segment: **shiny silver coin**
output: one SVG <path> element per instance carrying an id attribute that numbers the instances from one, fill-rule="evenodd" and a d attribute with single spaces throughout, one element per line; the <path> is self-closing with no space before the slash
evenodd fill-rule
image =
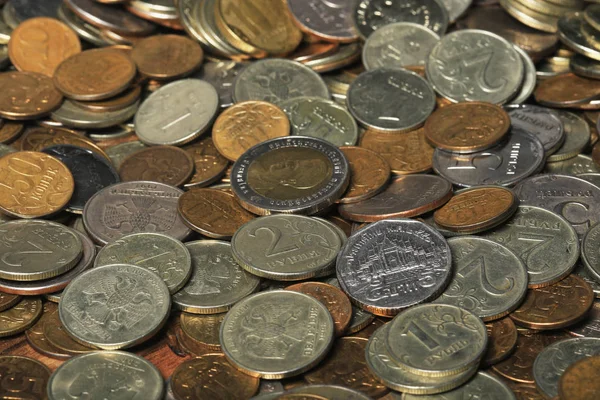
<path id="1" fill-rule="evenodd" d="M 504 383 L 498 378 L 490 374 L 483 372 L 477 372 L 474 378 L 469 381 L 465 384 L 455 389 L 443 394 L 443 400 L 460 400 L 475 396 L 479 396 L 479 394 L 484 394 L 490 400 L 518 400 L 514 392 Z M 409 394 L 403 394 L 401 400 L 438 400 L 440 397 L 436 395 L 417 396 Z"/>
<path id="2" fill-rule="evenodd" d="M 63 3 L 60 6 L 57 13 L 58 18 L 72 29 L 84 40 L 94 45 L 102 47 L 112 45 L 116 45 L 117 43 L 102 35 L 102 31 L 96 27 L 79 18 L 76 14 Z"/>
<path id="3" fill-rule="evenodd" d="M 193 78 L 200 79 L 210 83 L 215 87 L 219 96 L 219 103 L 221 108 L 226 108 L 233 105 L 233 84 L 237 75 L 249 64 L 232 61 L 226 61 L 212 62 L 212 61 L 203 64 L 202 68 L 191 77 Z"/>
<path id="4" fill-rule="evenodd" d="M 353 9 L 354 3 L 350 1 L 312 0 L 288 0 L 287 3 L 291 14 L 295 21 L 300 27 L 302 31 L 317 37 L 323 40 L 338 42 L 350 42 L 355 41 L 358 37 L 353 20 Z"/>
<path id="5" fill-rule="evenodd" d="M 600 41 L 600 33 L 585 21 L 581 12 L 574 12 L 562 16 L 558 21 L 558 35 L 562 42 L 574 51 L 585 56 L 596 60 L 600 60 L 600 50 L 597 48 Z"/>
<path id="6" fill-rule="evenodd" d="M 472 4 L 472 0 L 441 0 L 448 12 L 450 23 L 454 22 L 466 12 Z"/>
<path id="7" fill-rule="evenodd" d="M 590 142 L 591 133 L 590 128 L 584 118 L 571 112 L 560 110 L 555 110 L 556 114 L 562 122 L 565 134 L 565 139 L 562 145 L 551 155 L 547 158 L 547 162 L 555 162 L 565 160 L 577 156 Z"/>
<path id="8" fill-rule="evenodd" d="M 530 98 L 534 91 L 536 87 L 537 79 L 537 72 L 536 67 L 533 61 L 529 55 L 520 47 L 515 44 L 513 44 L 514 49 L 518 52 L 521 58 L 523 64 L 524 70 L 524 75 L 522 84 L 520 89 L 516 95 L 510 101 L 515 104 L 520 104 L 524 102 Z"/>
<path id="9" fill-rule="evenodd" d="M 540 140 L 544 148 L 545 155 L 548 156 L 557 151 L 563 143 L 566 137 L 562 121 L 552 109 L 529 104 L 517 105 L 512 104 L 504 106 L 510 117 L 512 126 L 534 135 Z"/>

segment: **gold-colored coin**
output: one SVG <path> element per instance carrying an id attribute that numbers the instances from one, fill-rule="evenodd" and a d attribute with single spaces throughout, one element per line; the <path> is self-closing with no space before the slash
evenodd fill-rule
<path id="1" fill-rule="evenodd" d="M 43 310 L 41 301 L 39 297 L 26 297 L 13 307 L 0 313 L 0 337 L 4 337 L 14 335 L 24 331 L 33 325 L 41 315 Z"/>
<path id="2" fill-rule="evenodd" d="M 26 130 L 20 141 L 20 149 L 23 151 L 41 151 L 48 147 L 56 145 L 71 145 L 90 150 L 100 155 L 109 161 L 111 160 L 107 153 L 92 141 L 82 134 L 72 130 L 58 127 L 35 127 Z"/>
<path id="3" fill-rule="evenodd" d="M 18 72 L 13 71 L 9 72 L 0 73 L 0 92 L 3 94 L 0 97 L 0 117 L 13 120 L 24 120 L 38 118 L 48 114 L 56 109 L 62 104 L 63 96 L 55 87 L 51 78 L 41 74 L 30 72 Z"/>
<path id="4" fill-rule="evenodd" d="M 51 313 L 45 320 L 43 328 L 44 335 L 50 344 L 65 353 L 74 356 L 91 352 L 97 351 L 97 349 L 87 346 L 80 342 L 75 340 L 72 336 L 67 333 L 59 317 L 59 312 Z"/>
<path id="5" fill-rule="evenodd" d="M 219 333 L 221 325 L 226 313 L 207 315 L 197 315 L 186 313 L 182 313 L 180 319 L 181 327 L 184 333 L 208 349 L 215 351 L 221 351 L 221 347 L 219 339 Z"/>
<path id="6" fill-rule="evenodd" d="M 10 143 L 14 141 L 18 138 L 22 131 L 24 126 L 22 123 L 10 121 L 5 121 L 0 128 L 0 143 L 7 144 L 5 143 Z"/>
<path id="7" fill-rule="evenodd" d="M 38 352 L 47 356 L 61 359 L 70 358 L 71 356 L 63 352 L 50 343 L 44 334 L 44 325 L 51 315 L 55 313 L 58 315 L 58 309 L 56 304 L 51 302 L 45 302 L 43 305 L 43 312 L 41 316 L 38 320 L 32 327 L 25 331 L 26 338 L 28 343 L 32 347 Z"/>

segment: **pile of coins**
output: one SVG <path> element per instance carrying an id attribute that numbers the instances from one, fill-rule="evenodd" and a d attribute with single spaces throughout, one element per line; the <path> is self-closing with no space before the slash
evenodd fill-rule
<path id="1" fill-rule="evenodd" d="M 600 395 L 600 269 L 600 6 L 575 0 L 415 0 L 0 0 L 0 299 L 0 398 L 190 400 L 194 399 L 321 400 L 529 399 L 594 400 Z"/>

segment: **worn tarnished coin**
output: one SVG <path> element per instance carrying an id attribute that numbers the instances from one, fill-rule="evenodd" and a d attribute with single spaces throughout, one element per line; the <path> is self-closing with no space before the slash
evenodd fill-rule
<path id="1" fill-rule="evenodd" d="M 58 314 L 58 309 L 56 304 L 51 302 L 45 302 L 43 305 L 43 312 L 41 317 L 32 327 L 25 331 L 25 335 L 28 343 L 35 350 L 39 353 L 53 358 L 64 359 L 72 357 L 65 353 L 50 343 L 44 334 L 44 329 L 45 323 L 53 313 Z"/>
<path id="2" fill-rule="evenodd" d="M 181 328 L 184 334 L 196 344 L 196 347 L 200 347 L 213 351 L 221 351 L 221 347 L 219 339 L 220 331 L 222 323 L 225 317 L 226 313 L 213 314 L 209 315 L 195 315 L 185 312 L 181 314 L 179 319 Z"/>
<path id="3" fill-rule="evenodd" d="M 454 32 L 443 37 L 432 50 L 426 64 L 426 71 L 428 79 L 437 93 L 453 102 L 468 101 L 482 101 L 497 104 L 503 104 L 512 98 L 520 89 L 524 74 L 524 66 L 519 54 L 508 41 L 493 33 L 481 30 L 472 30 L 468 29 Z"/>
<path id="4" fill-rule="evenodd" d="M 498 378 L 490 374 L 483 372 L 478 372 L 475 376 L 465 384 L 453 390 L 443 393 L 443 398 L 449 400 L 461 400 L 473 395 L 484 394 L 490 400 L 517 400 L 517 398 L 510 388 Z M 401 400 L 431 400 L 438 399 L 439 395 L 420 395 L 403 394 Z"/>
<path id="5" fill-rule="evenodd" d="M 71 335 L 67 333 L 63 325 L 60 320 L 58 310 L 49 315 L 44 322 L 43 331 L 44 336 L 50 345 L 57 349 L 61 353 L 71 356 L 75 356 L 99 350 L 97 348 L 88 346 L 77 342 Z"/>
<path id="6" fill-rule="evenodd" d="M 132 346 L 140 343 L 152 336 L 163 326 L 167 319 L 171 304 L 169 291 L 163 280 L 156 274 L 142 267 L 122 264 L 115 264 L 94 268 L 80 275 L 69 284 L 62 295 L 59 305 L 60 318 L 68 333 L 81 342 L 107 350 L 113 350 Z"/>
<path id="7" fill-rule="evenodd" d="M 306 33 L 322 40 L 338 42 L 352 42 L 358 39 L 358 33 L 355 29 L 352 16 L 353 14 L 353 2 L 321 0 L 288 0 L 287 4 L 294 20 L 301 30 Z"/>
<path id="8" fill-rule="evenodd" d="M 257 290 L 260 282 L 259 278 L 243 270 L 234 259 L 232 253 L 232 247 L 228 242 L 204 240 L 186 243 L 186 246 L 191 255 L 192 263 L 192 274 L 186 285 L 173 296 L 174 306 L 186 312 L 198 314 L 213 314 L 227 311 L 234 304 Z"/>
<path id="9" fill-rule="evenodd" d="M 157 35 L 148 37 L 135 43 L 131 52 L 131 57 L 136 64 L 141 73 L 153 79 L 164 80 L 174 79 L 188 75 L 201 65 L 203 58 L 203 53 L 202 49 L 198 43 L 185 36 L 179 35 L 168 34 L 166 35 Z"/>
<path id="10" fill-rule="evenodd" d="M 582 359 L 568 367 L 560 378 L 558 388 L 558 394 L 561 399 L 578 400 L 584 400 L 594 398 L 600 390 L 600 382 L 598 379 L 598 371 L 600 367 L 600 355 Z"/>
<path id="11" fill-rule="evenodd" d="M 393 359 L 415 374 L 430 376 L 445 376 L 452 375 L 465 371 L 478 364 L 486 350 L 488 341 L 486 328 L 484 324 L 477 316 L 459 307 L 448 305 L 425 304 L 410 308 L 402 313 L 391 322 L 388 329 L 386 346 Z"/>
<path id="12" fill-rule="evenodd" d="M 238 263 L 247 271 L 255 275 L 275 280 L 292 281 L 310 278 L 330 270 L 341 247 L 341 240 L 335 229 L 328 224 L 314 218 L 297 215 L 273 215 L 255 219 L 247 223 L 236 232 L 232 239 L 232 245 L 233 255 Z"/>
<path id="13" fill-rule="evenodd" d="M 435 94 L 427 81 L 416 73 L 407 70 L 394 68 L 379 68 L 361 74 L 351 83 L 347 96 L 347 107 L 356 120 L 362 125 L 367 128 L 378 131 L 394 133 L 409 131 L 421 126 L 435 108 Z"/>
<path id="14" fill-rule="evenodd" d="M 87 137 L 73 130 L 60 127 L 43 127 L 28 127 L 19 141 L 21 151 L 41 151 L 51 146 L 60 145 L 70 145 L 89 150 L 109 160 L 108 154 Z"/>
<path id="15" fill-rule="evenodd" d="M 195 172 L 189 182 L 184 185 L 186 188 L 203 187 L 207 186 L 213 183 L 223 176 L 229 164 L 228 160 L 219 153 L 216 148 L 211 137 L 206 137 L 194 143 L 183 147 L 193 159 L 195 166 Z"/>
<path id="16" fill-rule="evenodd" d="M 336 265 L 338 278 L 342 289 L 348 294 L 352 301 L 376 315 L 388 316 L 398 314 L 402 309 L 437 297 L 447 284 L 451 277 L 451 263 L 450 248 L 441 234 L 419 221 L 407 220 L 386 220 L 369 225 L 351 236 L 338 257 Z"/>
<path id="17" fill-rule="evenodd" d="M 275 290 L 256 294 L 246 298 L 232 308 L 227 314 L 221 328 L 220 340 L 225 355 L 237 368 L 250 375 L 268 379 L 276 379 L 298 375 L 320 362 L 325 356 L 333 342 L 334 324 L 326 307 L 310 296 L 296 292 Z"/>
<path id="18" fill-rule="evenodd" d="M 10 308 L 15 305 L 21 300 L 21 296 L 17 295 L 0 292 L 0 312 Z"/>
<path id="19" fill-rule="evenodd" d="M 152 33 L 156 26 L 150 22 L 137 17 L 121 8 L 103 4 L 93 0 L 68 0 L 63 3 L 80 18 L 89 23 L 101 29 L 109 30 L 124 35 L 142 36 Z"/>
<path id="20" fill-rule="evenodd" d="M 15 335 L 24 331 L 32 326 L 40 317 L 43 311 L 41 298 L 35 297 L 23 297 L 17 304 L 10 308 L 0 312 L 0 338 Z M 4 386 L 0 386 L 0 389 Z"/>
<path id="21" fill-rule="evenodd" d="M 2 256 L 0 260 L 0 278 L 17 281 L 34 281 L 51 278 L 64 273 L 74 267 L 82 256 L 82 243 L 78 233 L 56 222 L 40 220 L 15 220 L 0 224 L 0 252 Z"/>
<path id="22" fill-rule="evenodd" d="M 547 160 L 549 162 L 556 162 L 575 157 L 590 143 L 590 128 L 585 119 L 573 113 L 561 110 L 554 110 L 563 124 L 565 137 L 563 144 L 558 149 L 555 153 L 549 156 Z"/>
<path id="23" fill-rule="evenodd" d="M 345 146 L 341 148 L 350 166 L 350 183 L 348 188 L 344 195 L 338 202 L 343 204 L 350 203 L 355 203 L 372 197 L 385 189 L 385 185 L 388 183 L 390 175 L 390 167 L 386 160 L 378 154 L 365 148 L 350 146 Z"/>
<path id="24" fill-rule="evenodd" d="M 130 353 L 118 351 L 102 351 L 79 356 L 67 361 L 58 368 L 51 377 L 48 386 L 48 395 L 50 400 L 58 400 L 80 395 L 95 399 L 110 398 L 117 396 L 133 396 L 149 400 L 158 400 L 163 398 L 164 382 L 160 373 L 154 365 L 140 356 Z"/>
<path id="25" fill-rule="evenodd" d="M 600 60 L 600 52 L 598 49 L 598 31 L 586 22 L 581 12 L 572 12 L 564 15 L 557 20 L 558 34 L 561 41 L 567 46 L 574 51 L 596 60 Z"/>
<path id="26" fill-rule="evenodd" d="M 536 66 L 531 58 L 524 50 L 517 46 L 518 45 L 513 44 L 514 49 L 516 50 L 520 57 L 524 67 L 524 75 L 521 87 L 515 96 L 510 101 L 516 104 L 520 104 L 523 103 L 529 99 L 534 92 L 536 87 L 537 79 L 537 71 Z"/>
<path id="27" fill-rule="evenodd" d="M 452 196 L 452 185 L 447 180 L 435 175 L 416 174 L 397 177 L 386 187 L 384 191 L 368 199 L 356 203 L 339 205 L 338 211 L 343 217 L 353 221 L 362 222 L 372 222 L 390 218 L 406 218 L 420 215 L 437 208 L 446 203 Z"/>
<path id="28" fill-rule="evenodd" d="M 0 74 L 0 89 L 4 94 L 0 100 L 0 117 L 12 120 L 32 119 L 44 116 L 56 109 L 60 106 L 64 96 L 55 88 L 51 78 L 41 74 L 32 72 L 4 72 Z"/>
<path id="29" fill-rule="evenodd" d="M 596 298 L 600 298 L 600 282 L 597 281 L 595 277 L 583 263 L 579 263 L 573 271 L 573 275 L 574 274 L 580 277 L 591 286 L 595 294 Z"/>
<path id="30" fill-rule="evenodd" d="M 149 145 L 182 145 L 195 139 L 208 129 L 219 109 L 219 97 L 217 91 L 210 83 L 196 79 L 185 79 L 176 81 L 161 87 L 149 96 L 141 105 L 135 116 L 134 121 L 137 135 L 142 142 Z"/>
<path id="31" fill-rule="evenodd" d="M 114 127 L 123 123 L 133 117 L 140 103 L 137 101 L 131 105 L 119 110 L 113 111 L 98 112 L 85 109 L 79 106 L 73 101 L 66 99 L 60 107 L 51 114 L 52 119 L 68 127 L 83 129 L 97 129 Z"/>
<path id="32" fill-rule="evenodd" d="M 593 288 L 581 278 L 575 275 L 569 275 L 564 279 L 548 287 L 534 289 L 530 289 L 522 305 L 509 315 L 517 325 L 533 329 L 544 330 L 562 328 L 573 324 L 583 319 L 591 308 L 594 300 Z"/>
<path id="33" fill-rule="evenodd" d="M 128 142 L 115 145 L 106 149 L 106 152 L 113 164 L 118 170 L 123 160 L 127 158 L 130 155 L 140 150 L 147 148 L 147 146 L 141 142 L 136 140 L 137 141 Z"/>
<path id="34" fill-rule="evenodd" d="M 248 65 L 245 63 L 237 62 L 229 60 L 220 60 L 218 61 L 210 61 L 203 64 L 202 69 L 193 75 L 191 76 L 194 78 L 203 80 L 213 85 L 217 91 L 219 96 L 219 103 L 221 108 L 227 108 L 234 104 L 233 97 L 233 84 L 237 75 Z"/>
<path id="35" fill-rule="evenodd" d="M 127 264 L 140 266 L 153 272 L 162 278 L 171 293 L 175 293 L 185 285 L 190 278 L 192 270 L 190 253 L 186 247 L 179 241 L 167 235 L 155 233 L 138 233 L 125 236 L 104 246 L 99 252 L 94 263 L 95 267 L 114 264 Z"/>
<path id="36" fill-rule="evenodd" d="M 487 332 L 488 334 L 488 347 L 482 361 L 483 365 L 490 366 L 496 364 L 510 356 L 516 347 L 518 335 L 517 329 L 513 321 L 509 317 L 495 321 L 486 323 Z"/>
<path id="37" fill-rule="evenodd" d="M 563 123 L 553 110 L 538 106 L 526 104 L 521 105 L 510 105 L 505 107 L 510 118 L 511 125 L 536 135 L 543 145 L 546 156 L 553 154 L 563 143 L 566 137 Z"/>
<path id="38" fill-rule="evenodd" d="M 518 307 L 524 299 L 527 289 L 527 272 L 525 265 L 517 255 L 507 248 L 490 240 L 482 238 L 465 236 L 452 238 L 448 240 L 452 256 L 453 270 L 453 277 L 444 292 L 436 299 L 434 303 L 455 305 L 473 313 L 485 321 L 495 320 L 506 315 Z"/>
<path id="39" fill-rule="evenodd" d="M 543 105 L 553 107 L 567 107 L 596 100 L 600 97 L 600 86 L 596 80 L 578 76 L 572 73 L 566 73 L 541 81 L 536 88 L 534 95 L 537 102 Z"/>
<path id="40" fill-rule="evenodd" d="M 562 161 L 547 163 L 545 167 L 544 172 L 553 174 L 570 175 L 576 176 L 588 173 L 600 173 L 600 165 L 594 162 L 593 158 L 585 155 L 579 154 L 576 156 Z M 600 146 L 598 148 L 600 151 Z"/>
<path id="41" fill-rule="evenodd" d="M 12 398 L 23 399 L 37 399 L 44 400 L 48 399 L 46 389 L 51 372 L 44 364 L 34 359 L 26 357 L 6 355 L 0 356 L 0 365 L 2 384 L 0 387 L 0 397 L 8 399 Z"/>
<path id="42" fill-rule="evenodd" d="M 265 215 L 273 213 L 292 213 L 313 214 L 326 208 L 342 196 L 348 186 L 350 176 L 348 162 L 340 149 L 321 139 L 297 136 L 286 138 L 277 138 L 259 144 L 249 150 L 240 157 L 233 166 L 231 174 L 234 178 L 232 182 L 233 193 L 238 197 L 243 207 L 256 214 Z"/>
<path id="43" fill-rule="evenodd" d="M 480 102 L 462 102 L 464 103 L 453 104 L 436 110 L 426 122 L 424 128 L 426 139 L 434 146 L 449 151 L 460 153 L 473 153 L 489 149 L 502 140 L 509 131 L 511 124 L 510 116 L 500 107 L 493 104 Z"/>
<path id="44" fill-rule="evenodd" d="M 0 143 L 5 144 L 14 142 L 20 136 L 23 131 L 24 125 L 21 123 L 13 121 L 4 121 L 0 127 Z"/>
<path id="45" fill-rule="evenodd" d="M 153 146 L 148 148 L 134 153 L 123 160 L 119 168 L 119 174 L 123 182 L 140 181 L 149 181 L 162 183 L 174 186 L 181 186 L 192 178 L 194 170 L 194 163 L 190 155 L 184 150 L 180 148 L 172 146 Z"/>
<path id="46" fill-rule="evenodd" d="M 76 105 L 88 111 L 102 112 L 119 111 L 135 103 L 140 99 L 142 91 L 141 85 L 134 84 L 118 95 L 105 100 L 93 101 L 77 102 Z"/>
<path id="47" fill-rule="evenodd" d="M 249 398 L 257 392 L 259 385 L 259 379 L 240 372 L 229 363 L 223 354 L 217 353 L 213 354 L 206 354 L 192 360 L 185 361 L 174 370 L 169 383 L 169 387 L 173 394 L 175 400 L 209 398 L 238 399 Z"/>

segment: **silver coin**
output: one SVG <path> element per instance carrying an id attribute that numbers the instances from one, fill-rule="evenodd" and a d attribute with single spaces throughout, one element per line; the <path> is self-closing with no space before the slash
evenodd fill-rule
<path id="1" fill-rule="evenodd" d="M 593 160 L 590 156 L 579 154 L 577 156 L 566 160 L 551 163 L 547 163 L 543 172 L 554 174 L 571 175 L 576 176 L 587 173 L 600 173 L 600 168 Z"/>
<path id="2" fill-rule="evenodd" d="M 223 54 L 228 58 L 241 59 L 245 59 L 249 58 L 246 54 L 242 54 L 223 37 L 217 25 L 215 14 L 215 11 L 217 0 L 207 0 L 203 1 L 195 1 L 194 16 L 197 22 L 196 26 L 204 36 L 208 42 L 211 49 L 214 49 L 216 54 Z"/>
<path id="3" fill-rule="evenodd" d="M 122 161 L 130 155 L 136 152 L 144 149 L 149 147 L 137 140 L 132 142 L 121 143 L 117 145 L 109 147 L 106 151 L 106 153 L 110 158 L 114 166 L 118 169 L 121 165 Z"/>
<path id="4" fill-rule="evenodd" d="M 233 89 L 233 98 L 236 103 L 251 100 L 261 100 L 276 104 L 285 100 L 296 97 L 311 96 L 329 99 L 330 95 L 327 86 L 320 76 L 311 69 L 295 61 L 275 58 L 253 62 L 239 73 L 234 82 Z"/>
<path id="5" fill-rule="evenodd" d="M 441 0 L 448 12 L 450 23 L 454 22 L 465 13 L 472 3 L 472 0 Z"/>
<path id="6" fill-rule="evenodd" d="M 288 0 L 287 3 L 292 16 L 304 32 L 308 32 L 313 35 L 323 40 L 339 42 L 350 42 L 356 40 L 357 34 L 353 21 L 353 14 L 354 2 L 342 0 Z"/>
<path id="7" fill-rule="evenodd" d="M 593 305 L 591 309 L 585 319 L 575 325 L 567 327 L 566 330 L 572 335 L 577 337 L 592 338 L 600 339 L 600 301 L 596 300 Z"/>
<path id="8" fill-rule="evenodd" d="M 358 332 L 366 327 L 375 319 L 375 315 L 356 306 L 357 305 L 352 304 L 352 317 L 345 334 L 348 335 Z M 337 288 L 341 289 L 339 281 L 336 277 L 332 277 L 325 280 L 325 282 L 331 284 Z"/>
<path id="9" fill-rule="evenodd" d="M 347 108 L 362 126 L 378 131 L 389 132 L 402 132 L 412 130 L 422 125 L 435 108 L 436 103 L 435 94 L 427 81 L 416 73 L 407 70 L 392 68 L 379 68 L 361 74 L 352 82 L 347 94 Z"/>
<path id="10" fill-rule="evenodd" d="M 448 240 L 453 260 L 453 277 L 445 291 L 433 303 L 455 305 L 473 313 L 485 321 L 489 321 L 501 318 L 517 308 L 522 302 L 527 290 L 528 272 L 520 258 L 510 250 L 504 246 L 487 239 L 470 236 L 452 238 Z"/>
<path id="11" fill-rule="evenodd" d="M 468 101 L 482 101 L 497 104 L 502 104 L 514 97 L 521 87 L 524 75 L 524 67 L 521 57 L 510 42 L 493 33 L 480 30 L 461 30 L 449 34 L 443 37 L 432 50 L 426 64 L 426 74 L 435 91 L 442 96 L 453 102 Z"/>
<path id="12" fill-rule="evenodd" d="M 600 339 L 596 338 L 574 338 L 554 343 L 542 350 L 536 358 L 533 367 L 533 375 L 537 388 L 542 394 L 548 398 L 553 398 L 558 396 L 558 392 L 559 380 L 561 376 L 570 365 L 583 358 L 593 356 L 600 355 Z"/>
<path id="13" fill-rule="evenodd" d="M 259 278 L 243 270 L 238 264 L 233 257 L 230 243 L 210 240 L 202 240 L 185 244 L 191 255 L 193 273 L 187 284 L 173 296 L 174 306 L 186 312 L 198 314 L 213 314 L 225 312 L 231 308 L 235 303 L 253 293 L 258 289 L 260 282 Z"/>
<path id="14" fill-rule="evenodd" d="M 316 97 L 298 97 L 281 102 L 279 105 L 289 118 L 291 126 L 291 134 L 310 137 L 314 137 L 325 140 L 337 146 L 351 146 L 355 145 L 358 139 L 358 127 L 354 119 L 347 109 L 330 100 Z"/>
<path id="15" fill-rule="evenodd" d="M 413 2 L 402 0 L 359 0 L 355 9 L 354 17 L 357 28 L 363 39 L 367 39 L 373 32 L 382 27 L 397 22 L 410 22 L 422 25 L 439 35 L 443 35 L 446 31 L 449 21 L 448 13 L 445 6 L 439 0 L 421 0 Z"/>
<path id="16" fill-rule="evenodd" d="M 203 65 L 200 71 L 191 77 L 206 81 L 213 85 L 217 91 L 219 96 L 219 103 L 222 109 L 233 105 L 233 84 L 236 77 L 248 64 L 231 61 L 221 61 L 217 62 L 208 62 Z"/>
<path id="17" fill-rule="evenodd" d="M 554 111 L 548 108 L 526 104 L 521 105 L 510 105 L 504 106 L 510 117 L 512 127 L 516 127 L 536 136 L 541 142 L 544 148 L 545 155 L 548 156 L 556 152 L 563 143 L 565 139 L 565 134 L 563 124 L 561 120 Z"/>
<path id="18" fill-rule="evenodd" d="M 98 112 L 86 110 L 78 106 L 71 100 L 65 99 L 60 107 L 51 113 L 51 119 L 59 122 L 65 126 L 75 128 L 90 129 L 107 128 L 121 124 L 133 117 L 138 108 L 139 101 L 123 109 L 115 111 L 110 111 Z"/>
<path id="19" fill-rule="evenodd" d="M 579 241 L 575 229 L 562 216 L 543 208 L 521 204 L 514 215 L 504 225 L 481 235 L 505 246 L 517 254 L 525 264 L 529 278 L 529 286 L 533 288 L 548 286 L 567 276 L 574 268 L 578 260 L 579 254 Z"/>
<path id="20" fill-rule="evenodd" d="M 457 154 L 445 151 L 438 148 L 434 151 L 433 162 L 433 169 L 440 175 L 456 185 L 466 187 L 481 185 L 496 185 L 507 186 L 512 185 L 539 171 L 543 165 L 544 157 L 544 147 L 538 138 L 518 127 L 513 127 L 506 141 L 485 151 L 469 154 Z"/>
<path id="21" fill-rule="evenodd" d="M 252 220 L 241 227 L 234 235 L 231 242 L 234 257 L 245 270 L 255 275 L 275 280 L 292 281 L 306 279 L 330 270 L 341 247 L 341 241 L 339 236 L 333 228 L 317 219 L 298 215 L 273 215 Z"/>
<path id="22" fill-rule="evenodd" d="M 307 386 L 301 386 L 290 390 L 285 393 L 286 394 L 302 396 L 303 395 L 314 398 L 312 395 L 330 400 L 368 400 L 371 398 L 356 390 L 341 386 L 329 385 L 309 385 Z"/>
<path id="23" fill-rule="evenodd" d="M 125 236 L 108 244 L 101 249 L 96 258 L 94 263 L 96 267 L 114 264 L 121 264 L 136 265 L 149 270 L 161 277 L 169 289 L 170 293 L 175 293 L 185 285 L 190 278 L 192 271 L 190 251 L 181 242 L 166 235 L 154 233 L 138 233 Z"/>
<path id="24" fill-rule="evenodd" d="M 131 353 L 116 351 L 103 351 L 85 354 L 73 358 L 60 365 L 52 375 L 48 383 L 47 393 L 50 400 L 62 400 L 70 398 L 85 397 L 92 399 L 114 399 L 123 397 L 150 400 L 163 400 L 164 382 L 159 370 L 150 362 L 141 357 Z"/>
<path id="25" fill-rule="evenodd" d="M 171 304 L 169 291 L 162 279 L 154 273 L 142 267 L 122 264 L 115 264 L 91 269 L 75 278 L 66 288 L 61 296 L 59 307 L 60 319 L 68 333 L 81 342 L 106 350 L 114 350 L 133 346 L 146 340 L 158 332 L 167 320 Z"/>
<path id="26" fill-rule="evenodd" d="M 183 145 L 197 138 L 209 128 L 219 109 L 219 96 L 216 90 L 210 83 L 196 79 L 182 79 L 162 86 L 148 97 L 141 105 L 137 111 L 134 120 L 137 135 L 142 142 L 148 145 Z"/>
<path id="27" fill-rule="evenodd" d="M 563 124 L 565 135 L 565 139 L 563 143 L 557 151 L 548 157 L 547 162 L 553 162 L 560 161 L 574 157 L 580 153 L 590 142 L 590 128 L 585 119 L 573 113 L 562 110 L 554 110 L 554 111 Z"/>
<path id="28" fill-rule="evenodd" d="M 522 84 L 520 89 L 513 99 L 510 101 L 515 104 L 520 104 L 524 102 L 531 97 L 536 87 L 537 81 L 537 74 L 536 67 L 533 61 L 529 55 L 520 47 L 515 44 L 513 44 L 514 49 L 518 52 L 521 58 L 524 68 L 524 75 Z"/>
<path id="29" fill-rule="evenodd" d="M 135 133 L 135 129 L 131 120 L 123 124 L 116 126 L 104 129 L 100 129 L 87 132 L 88 135 L 92 140 L 100 142 L 120 138 L 124 138 L 130 136 Z"/>
<path id="30" fill-rule="evenodd" d="M 581 12 L 574 12 L 562 16 L 558 21 L 558 35 L 562 42 L 574 51 L 595 60 L 600 60 L 600 51 L 597 44 L 600 40 L 600 33 L 593 28 L 585 21 Z"/>
<path id="31" fill-rule="evenodd" d="M 57 13 L 58 18 L 76 32 L 80 38 L 94 45 L 102 47 L 110 45 L 116 45 L 117 43 L 112 41 L 106 37 L 102 35 L 102 31 L 96 27 L 86 22 L 80 18 L 70 9 L 63 3 L 60 6 Z"/>
<path id="32" fill-rule="evenodd" d="M 8 154 L 16 152 L 17 150 L 10 146 L 5 144 L 0 144 L 0 157 L 1 157 Z"/>
<path id="33" fill-rule="evenodd" d="M 276 379 L 298 375 L 320 362 L 325 357 L 333 342 L 334 328 L 332 317 L 324 305 L 310 296 L 297 292 L 282 290 L 255 293 L 238 303 L 227 313 L 221 325 L 220 342 L 224 353 L 231 363 L 247 374 L 267 379 Z"/>
<path id="34" fill-rule="evenodd" d="M 577 175 L 577 177 L 585 180 L 595 185 L 600 187 L 600 173 L 585 173 Z"/>
<path id="35" fill-rule="evenodd" d="M 565 218 L 575 229 L 581 240 L 590 227 L 600 222 L 600 188 L 582 179 L 570 176 L 545 174 L 529 178 L 519 183 L 514 190 L 522 205 L 537 206 L 554 212 Z"/>
<path id="36" fill-rule="evenodd" d="M 369 36 L 363 48 L 362 59 L 364 65 L 367 70 L 378 68 L 388 68 L 424 65 L 427 58 L 432 49 L 440 39 L 439 35 L 427 28 L 418 24 L 407 22 L 399 22 L 383 26 L 379 29 Z"/>
<path id="37" fill-rule="evenodd" d="M 79 15 L 83 19 L 99 28 L 108 30 L 125 35 L 137 35 L 144 36 L 152 33 L 155 29 L 155 25 L 152 23 L 136 16 L 128 12 L 122 8 L 116 8 L 109 5 L 102 4 L 92 0 L 64 0 L 65 4 Z M 33 0 L 23 0 L 29 2 L 33 2 Z M 54 2 L 59 0 L 51 0 Z"/>
<path id="38" fill-rule="evenodd" d="M 381 221 L 371 224 L 352 235 L 338 256 L 336 265 L 338 278 L 341 287 L 353 301 L 364 309 L 377 315 L 387 316 L 396 315 L 403 309 L 436 297 L 443 291 L 451 277 L 451 259 L 450 248 L 441 234 L 419 221 L 399 219 Z"/>
<path id="39" fill-rule="evenodd" d="M 593 276 L 589 270 L 583 263 L 579 263 L 572 273 L 582 278 L 587 283 L 591 286 L 594 292 L 596 298 L 600 298 L 600 282 Z"/>
<path id="40" fill-rule="evenodd" d="M 590 274 L 597 280 L 600 281 L 600 224 L 593 225 L 585 235 L 582 241 L 581 252 L 581 257 Z"/>
<path id="41" fill-rule="evenodd" d="M 138 181 L 139 182 L 125 182 L 111 186 L 100 191 L 89 200 L 84 208 L 83 219 L 86 230 L 97 243 L 104 244 L 130 234 L 144 232 L 152 232 L 165 234 L 182 241 L 191 234 L 191 230 L 186 226 L 177 211 L 178 199 L 183 192 L 179 189 L 162 183 Z"/>
<path id="42" fill-rule="evenodd" d="M 10 4 L 14 12 L 15 17 L 19 23 L 31 18 L 44 17 L 56 18 L 58 9 L 62 2 L 61 0 L 46 0 L 42 1 L 34 0 L 10 0 Z"/>
<path id="43" fill-rule="evenodd" d="M 570 68 L 575 74 L 592 79 L 600 79 L 600 61 L 594 60 L 580 54 L 577 54 L 570 59 Z"/>
<path id="44" fill-rule="evenodd" d="M 469 381 L 465 384 L 455 389 L 445 393 L 441 396 L 445 400 L 461 400 L 471 398 L 476 399 L 477 397 L 484 398 L 491 400 L 518 400 L 514 392 L 504 383 L 498 378 L 490 374 L 483 372 L 477 372 L 474 378 Z M 432 395 L 419 396 L 408 394 L 403 394 L 401 400 L 439 400 L 441 395 Z"/>

